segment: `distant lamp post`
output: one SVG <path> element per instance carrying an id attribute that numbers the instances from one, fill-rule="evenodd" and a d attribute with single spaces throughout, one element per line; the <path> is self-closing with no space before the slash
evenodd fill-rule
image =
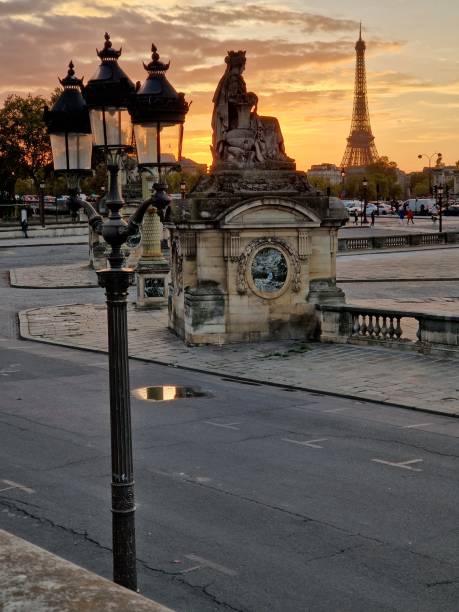
<path id="1" fill-rule="evenodd" d="M 434 156 L 437 155 L 437 165 L 438 163 L 439 159 L 441 163 L 442 155 L 443 154 L 439 153 L 436 152 L 431 155 L 430 156 L 426 154 L 422 153 L 423 154 L 418 154 L 418 159 L 422 159 L 424 156 L 428 161 L 428 169 L 429 191 L 429 195 L 431 196 L 433 195 L 432 182 L 431 161 Z"/>
<path id="2" fill-rule="evenodd" d="M 342 167 L 341 170 L 341 198 L 344 199 L 345 195 L 345 181 L 346 173 L 344 167 Z"/>
<path id="3" fill-rule="evenodd" d="M 376 214 L 379 216 L 380 213 L 379 208 L 380 188 L 380 184 L 378 183 L 376 183 L 376 203 L 377 209 Z"/>
<path id="4" fill-rule="evenodd" d="M 443 198 L 444 190 L 443 185 L 439 184 L 436 188 L 437 202 L 438 206 L 439 220 L 439 231 L 441 234 L 442 230 L 442 224 L 443 202 Z"/>
<path id="5" fill-rule="evenodd" d="M 39 185 L 39 205 L 40 223 L 42 227 L 45 227 L 45 217 L 44 200 L 44 196 L 45 184 L 46 183 L 42 182 Z"/>
<path id="6" fill-rule="evenodd" d="M 186 190 L 187 186 L 185 181 L 183 179 L 180 184 L 180 187 L 181 199 L 185 199 L 186 197 Z"/>
<path id="7" fill-rule="evenodd" d="M 366 224 L 368 224 L 367 214 L 368 196 L 368 181 L 365 176 L 362 181 L 363 193 L 364 205 L 362 219 L 361 223 Z"/>

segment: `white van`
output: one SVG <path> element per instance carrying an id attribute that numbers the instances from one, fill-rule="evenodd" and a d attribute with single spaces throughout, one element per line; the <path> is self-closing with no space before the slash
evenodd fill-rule
<path id="1" fill-rule="evenodd" d="M 430 213 L 433 207 L 436 206 L 436 200 L 433 198 L 413 198 L 406 200 L 403 204 L 404 208 L 409 209 L 415 213 L 421 213 L 421 215 L 424 210 L 426 213 Z"/>

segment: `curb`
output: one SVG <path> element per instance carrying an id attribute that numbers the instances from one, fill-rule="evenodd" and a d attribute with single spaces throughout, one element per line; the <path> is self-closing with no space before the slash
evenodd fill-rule
<path id="1" fill-rule="evenodd" d="M 459 277 L 438 277 L 436 278 L 370 278 L 355 279 L 345 278 L 342 279 L 338 278 L 336 280 L 337 283 L 380 283 L 389 282 L 393 283 L 408 282 L 450 282 L 448 281 L 454 282 L 459 281 Z"/>
<path id="2" fill-rule="evenodd" d="M 202 373 L 208 375 L 222 377 L 229 381 L 245 383 L 255 383 L 260 386 L 268 386 L 278 388 L 319 394 L 332 397 L 337 397 L 376 404 L 382 404 L 390 407 L 406 409 L 418 412 L 454 418 L 459 418 L 459 412 L 453 413 L 436 410 L 400 403 L 365 397 L 358 395 L 343 393 L 315 388 L 268 381 L 255 379 L 247 377 L 229 375 L 224 372 L 216 372 L 194 367 L 181 365 L 148 358 L 129 355 L 129 359 L 136 361 L 170 367 L 187 371 Z M 23 340 L 59 346 L 74 350 L 78 350 L 108 355 L 108 350 L 100 349 L 82 345 L 76 346 L 67 344 L 63 342 L 35 338 L 23 332 L 24 321 L 28 329 L 26 314 L 36 308 L 18 312 L 19 324 L 19 337 Z M 60 305 L 63 306 L 73 306 L 71 305 Z"/>

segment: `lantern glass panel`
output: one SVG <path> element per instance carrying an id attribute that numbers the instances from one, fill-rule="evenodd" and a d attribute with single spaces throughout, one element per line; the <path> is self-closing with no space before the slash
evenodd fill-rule
<path id="1" fill-rule="evenodd" d="M 106 107 L 103 109 L 94 109 L 90 110 L 90 115 L 91 127 L 95 146 L 103 146 L 111 148 L 123 148 L 132 145 L 132 129 L 130 117 L 127 109 L 123 109 L 112 107 Z"/>
<path id="2" fill-rule="evenodd" d="M 138 160 L 139 164 L 153 165 L 157 165 L 159 161 L 158 157 L 157 138 L 157 123 L 149 123 L 147 124 L 134 124 L 134 130 L 137 150 Z"/>
<path id="3" fill-rule="evenodd" d="M 160 160 L 162 164 L 175 164 L 180 161 L 181 153 L 181 136 L 183 128 L 183 124 L 172 124 L 174 125 L 161 124 L 160 139 Z"/>
<path id="4" fill-rule="evenodd" d="M 87 170 L 91 169 L 92 138 L 91 134 L 67 133 L 50 134 L 54 166 L 55 170 Z"/>

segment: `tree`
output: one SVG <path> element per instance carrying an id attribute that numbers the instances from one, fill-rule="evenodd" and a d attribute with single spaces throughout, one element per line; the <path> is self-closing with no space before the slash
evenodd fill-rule
<path id="1" fill-rule="evenodd" d="M 51 103 L 42 97 L 29 95 L 24 97 L 14 94 L 7 97 L 0 111 L 0 178 L 2 191 L 6 187 L 10 194 L 14 194 L 14 184 L 18 178 L 31 178 L 37 191 L 40 183 L 51 168 L 52 157 L 49 137 L 43 119 L 43 110 L 45 105 Z"/>

